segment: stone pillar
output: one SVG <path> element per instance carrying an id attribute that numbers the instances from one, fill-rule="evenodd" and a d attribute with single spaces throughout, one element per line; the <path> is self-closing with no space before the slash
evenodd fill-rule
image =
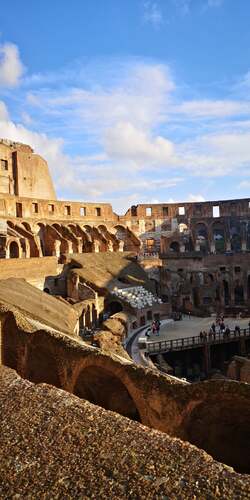
<path id="1" fill-rule="evenodd" d="M 123 252 L 124 250 L 124 241 L 120 240 L 122 241 L 119 241 L 119 251 Z"/>
<path id="2" fill-rule="evenodd" d="M 200 252 L 200 246 L 199 241 L 198 243 L 196 239 L 195 246 L 195 250 L 196 252 Z"/>
<path id="3" fill-rule="evenodd" d="M 108 240 L 108 250 L 109 252 L 113 252 L 114 248 L 113 249 L 113 244 L 111 240 Z"/>
<path id="4" fill-rule="evenodd" d="M 61 256 L 60 255 L 60 253 L 61 241 L 59 240 L 55 240 L 54 243 L 54 250 L 53 254 L 57 257 Z"/>
<path id="5" fill-rule="evenodd" d="M 215 245 L 214 241 L 211 241 L 210 248 L 211 253 L 216 253 Z"/>
<path id="6" fill-rule="evenodd" d="M 94 240 L 94 251 L 95 253 L 99 253 L 100 250 L 99 243 L 97 240 Z"/>
<path id="7" fill-rule="evenodd" d="M 247 249 L 247 242 L 246 241 L 242 241 L 241 250 L 245 252 Z"/>
<path id="8" fill-rule="evenodd" d="M 230 240 L 226 240 L 226 251 L 229 251 L 230 253 L 231 249 L 231 241 Z"/>
<path id="9" fill-rule="evenodd" d="M 77 251 L 78 253 L 82 253 L 82 240 L 79 236 L 77 239 Z"/>
<path id="10" fill-rule="evenodd" d="M 68 241 L 68 246 L 69 254 L 72 254 L 73 252 L 73 245 L 72 241 Z"/>

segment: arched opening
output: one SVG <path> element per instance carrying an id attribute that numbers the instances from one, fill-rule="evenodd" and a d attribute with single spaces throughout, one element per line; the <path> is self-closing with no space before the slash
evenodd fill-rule
<path id="1" fill-rule="evenodd" d="M 38 237 L 40 242 L 40 245 L 42 253 L 43 256 L 50 255 L 52 254 L 49 251 L 47 254 L 46 249 L 46 236 L 45 238 L 46 233 L 46 229 L 44 224 L 42 223 L 38 223 L 37 226 L 38 227 L 37 234 Z"/>
<path id="2" fill-rule="evenodd" d="M 13 241 L 10 243 L 9 250 L 9 254 L 10 258 L 19 258 L 19 247 L 17 243 L 18 242 Z"/>
<path id="3" fill-rule="evenodd" d="M 241 227 L 239 223 L 234 218 L 232 225 L 231 223 L 230 232 L 231 248 L 233 252 L 240 252 L 241 250 L 242 244 L 241 231 Z"/>
<path id="4" fill-rule="evenodd" d="M 247 282 L 247 294 L 249 300 L 250 298 L 250 275 L 248 275 Z"/>
<path id="5" fill-rule="evenodd" d="M 170 251 L 179 253 L 180 251 L 180 245 L 179 243 L 174 241 L 174 242 L 171 243 L 169 249 L 170 247 Z"/>
<path id="6" fill-rule="evenodd" d="M 236 285 L 234 290 L 235 304 L 236 305 L 243 305 L 244 303 L 244 293 L 243 286 L 241 285 Z"/>
<path id="7" fill-rule="evenodd" d="M 206 253 L 207 252 L 209 248 L 208 241 L 208 233 L 206 225 L 203 223 L 199 223 L 196 225 L 195 232 L 195 239 L 199 246 L 202 253 Z"/>
<path id="8" fill-rule="evenodd" d="M 97 325 L 97 311 L 95 306 L 93 303 L 92 308 L 92 323 L 95 328 Z"/>
<path id="9" fill-rule="evenodd" d="M 31 346 L 29 350 L 27 362 L 27 370 L 28 368 L 27 378 L 31 381 L 35 383 L 46 383 L 60 388 L 61 386 L 60 380 L 58 375 L 56 363 L 55 359 L 52 353 L 47 349 L 40 344 L 35 346 Z"/>
<path id="10" fill-rule="evenodd" d="M 215 247 L 216 254 L 217 253 L 224 253 L 225 251 L 225 233 L 224 228 L 222 224 L 218 222 L 213 225 L 213 236 Z"/>
<path id="11" fill-rule="evenodd" d="M 90 310 L 90 306 L 88 304 L 87 309 L 85 315 L 85 327 L 90 328 L 91 324 Z"/>
<path id="12" fill-rule="evenodd" d="M 82 370 L 77 380 L 74 391 L 74 394 L 95 404 L 109 410 L 116 412 L 133 420 L 140 421 L 140 416 L 137 408 L 125 385 L 120 380 L 120 379 L 111 372 L 97 366 L 91 366 Z"/>
<path id="13" fill-rule="evenodd" d="M 32 232 L 31 229 L 30 223 L 29 225 L 27 222 L 22 222 L 22 225 L 27 231 Z"/>
<path id="14" fill-rule="evenodd" d="M 195 408 L 190 415 L 186 429 L 187 432 L 186 439 L 213 456 L 213 458 L 223 463 L 233 467 L 237 472 L 246 473 L 250 473 L 249 452 L 249 433 L 250 407 L 246 399 L 235 401 L 235 395 L 233 399 L 224 398 L 221 402 L 218 398 L 216 400 L 202 403 Z"/>
<path id="15" fill-rule="evenodd" d="M 248 222 L 246 226 L 246 235 L 247 249 L 250 250 L 250 222 Z"/>
<path id="16" fill-rule="evenodd" d="M 117 301 L 111 301 L 107 306 L 107 312 L 108 312 L 110 316 L 114 314 L 122 311 L 123 309 L 123 307 L 121 303 Z"/>
<path id="17" fill-rule="evenodd" d="M 193 294 L 193 302 L 195 307 L 199 307 L 200 305 L 200 301 L 199 290 L 198 288 L 194 288 L 192 292 Z"/>
<path id="18" fill-rule="evenodd" d="M 224 297 L 224 302 L 225 306 L 229 305 L 229 286 L 227 281 L 225 280 L 223 280 Z"/>

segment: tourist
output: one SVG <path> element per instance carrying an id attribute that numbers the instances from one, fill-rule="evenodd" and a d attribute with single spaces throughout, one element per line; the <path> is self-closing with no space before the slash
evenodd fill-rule
<path id="1" fill-rule="evenodd" d="M 229 338 L 230 336 L 230 329 L 228 325 L 227 324 L 225 331 L 225 336 Z"/>
<path id="2" fill-rule="evenodd" d="M 203 340 L 203 333 L 204 332 L 200 331 L 200 339 Z"/>
<path id="3" fill-rule="evenodd" d="M 240 329 L 239 325 L 235 325 L 235 327 L 234 331 L 236 335 L 240 334 Z"/>
<path id="4" fill-rule="evenodd" d="M 214 322 L 213 322 L 211 326 L 212 331 L 215 335 L 216 331 L 216 326 Z"/>
<path id="5" fill-rule="evenodd" d="M 154 336 L 157 332 L 156 322 L 154 320 L 151 327 L 151 329 Z"/>
<path id="6" fill-rule="evenodd" d="M 225 325 L 223 321 L 221 321 L 220 326 L 220 333 L 224 333 L 225 329 Z"/>
<path id="7" fill-rule="evenodd" d="M 158 318 L 155 322 L 156 326 L 156 332 L 159 337 L 160 327 L 161 323 L 159 319 Z"/>

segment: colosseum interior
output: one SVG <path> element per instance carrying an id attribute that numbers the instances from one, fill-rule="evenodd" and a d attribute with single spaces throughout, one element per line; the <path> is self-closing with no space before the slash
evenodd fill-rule
<path id="1" fill-rule="evenodd" d="M 249 498 L 250 484 L 250 326 L 238 340 L 236 352 L 231 352 L 225 376 L 211 378 L 208 366 L 206 380 L 193 383 L 159 368 L 154 357 L 143 354 L 139 363 L 132 354 L 134 341 L 156 320 L 167 322 L 184 314 L 202 318 L 219 315 L 249 318 L 250 311 L 250 199 L 195 203 L 134 205 L 123 215 L 117 215 L 109 204 L 57 200 L 47 163 L 28 146 L 2 139 L 0 143 L 0 265 L 1 429 L 0 448 L 3 455 L 0 484 L 3 498 L 28 498 L 30 490 L 43 497 L 50 487 L 51 498 L 66 498 L 69 493 L 77 498 L 85 498 L 90 488 L 97 499 L 101 486 L 105 495 L 112 493 L 111 498 Z M 212 354 L 208 341 L 203 342 L 201 349 L 207 364 Z M 220 340 L 221 356 L 227 339 Z M 16 450 L 9 455 L 9 448 Z"/>

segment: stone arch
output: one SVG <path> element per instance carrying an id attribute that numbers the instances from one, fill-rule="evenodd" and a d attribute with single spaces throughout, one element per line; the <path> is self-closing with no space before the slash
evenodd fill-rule
<path id="1" fill-rule="evenodd" d="M 224 253 L 226 249 L 225 234 L 225 229 L 223 224 L 221 223 L 223 222 L 217 221 L 219 222 L 215 222 L 212 226 L 212 232 L 215 248 L 216 253 Z"/>
<path id="2" fill-rule="evenodd" d="M 212 455 L 214 459 L 233 467 L 237 472 L 246 473 L 250 473 L 249 454 L 249 432 L 250 410 L 248 401 L 242 398 L 235 403 L 235 393 L 234 395 L 214 400 L 206 400 L 197 405 L 193 410 L 184 424 L 186 431 L 185 439 Z"/>
<path id="3" fill-rule="evenodd" d="M 172 251 L 178 253 L 180 252 L 180 246 L 179 242 L 175 241 L 174 241 L 170 244 L 169 248 L 171 252 Z"/>
<path id="4" fill-rule="evenodd" d="M 27 371 L 26 376 L 31 382 L 36 383 L 46 383 L 52 385 L 56 387 L 61 388 L 61 384 L 56 361 L 55 356 L 47 346 L 41 344 L 40 342 L 36 344 L 36 340 L 32 340 L 34 341 L 29 345 L 27 359 Z"/>
<path id="5" fill-rule="evenodd" d="M 94 365 L 89 365 L 82 369 L 79 374 L 74 387 L 73 393 L 78 396 L 106 409 L 116 412 L 133 420 L 141 421 L 139 411 L 131 395 L 126 386 L 119 376 L 107 368 Z"/>
<path id="6" fill-rule="evenodd" d="M 7 226 L 12 229 L 16 228 L 15 227 L 15 225 L 12 221 L 8 220 L 7 222 Z"/>
<path id="7" fill-rule="evenodd" d="M 195 229 L 195 243 L 199 245 L 200 249 L 201 252 L 205 253 L 209 250 L 208 231 L 207 225 L 203 222 L 200 222 L 196 224 Z"/>
<path id="8" fill-rule="evenodd" d="M 119 312 L 123 311 L 123 306 L 121 302 L 117 300 L 113 300 L 107 304 L 107 310 L 111 316 L 112 315 L 115 314 Z"/>
<path id="9" fill-rule="evenodd" d="M 231 250 L 234 252 L 240 252 L 242 248 L 242 244 L 241 225 L 238 219 L 233 218 L 230 225 L 229 232 L 230 232 L 230 236 Z"/>
<path id="10" fill-rule="evenodd" d="M 115 225 L 112 232 L 120 243 L 122 242 L 124 251 L 137 251 L 140 247 L 141 242 L 133 232 L 124 226 L 120 224 L 116 225 Z"/>
<path id="11" fill-rule="evenodd" d="M 61 225 L 57 223 L 54 223 L 50 226 L 52 227 L 58 231 L 60 234 L 61 232 L 62 226 Z"/>
<path id="12" fill-rule="evenodd" d="M 234 297 L 235 305 L 243 305 L 244 303 L 244 290 L 242 285 L 238 283 L 235 285 L 234 292 Z"/>
<path id="13" fill-rule="evenodd" d="M 30 224 L 24 221 L 21 222 L 23 223 L 21 223 L 24 228 L 29 232 L 32 233 L 32 230 Z"/>
<path id="14" fill-rule="evenodd" d="M 13 240 L 9 242 L 8 246 L 9 254 L 9 258 L 20 258 L 21 256 L 21 250 L 20 246 L 16 240 Z"/>

